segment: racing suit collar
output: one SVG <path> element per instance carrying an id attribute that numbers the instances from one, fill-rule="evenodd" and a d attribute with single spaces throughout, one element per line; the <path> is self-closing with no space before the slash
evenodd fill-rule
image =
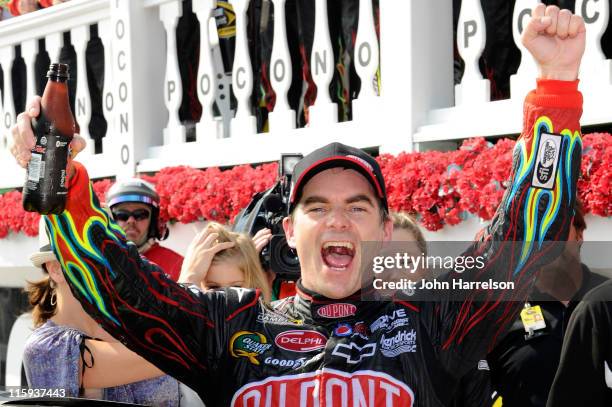
<path id="1" fill-rule="evenodd" d="M 306 288 L 302 284 L 299 279 L 296 286 L 296 294 L 294 302 L 296 311 L 303 317 L 324 325 L 331 324 L 336 324 L 339 322 L 348 322 L 356 320 L 362 316 L 367 309 L 374 305 L 371 301 L 361 301 L 361 289 L 350 296 L 340 299 L 331 299 Z"/>

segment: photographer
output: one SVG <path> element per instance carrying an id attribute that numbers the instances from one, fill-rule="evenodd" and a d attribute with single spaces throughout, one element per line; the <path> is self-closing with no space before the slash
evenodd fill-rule
<path id="1" fill-rule="evenodd" d="M 585 44 L 585 28 L 581 17 L 539 4 L 523 34 L 523 41 L 540 66 L 540 80 L 525 102 L 525 121 L 511 175 L 511 184 L 489 228 L 463 254 L 467 256 L 483 255 L 486 259 L 486 274 L 467 273 L 477 282 L 491 274 L 505 274 L 519 287 L 504 298 L 475 307 L 473 297 L 459 304 L 442 295 L 436 302 L 411 303 L 363 301 L 361 290 L 364 241 L 380 247 L 393 236 L 383 175 L 377 161 L 361 150 L 334 142 L 308 154 L 296 165 L 291 182 L 288 216 L 282 222 L 287 242 L 299 255 L 301 276 L 296 296 L 278 302 L 272 307 L 261 302 L 256 291 L 239 288 L 205 292 L 173 283 L 147 262 L 111 226 L 93 194 L 85 168 L 77 162 L 69 163 L 70 185 L 65 213 L 48 217 L 56 252 L 63 265 L 71 264 L 71 274 L 65 273 L 76 296 L 110 333 L 163 370 L 198 391 L 207 405 L 350 405 L 447 406 L 459 379 L 491 348 L 522 305 L 516 301 L 529 290 L 536 270 L 560 254 L 557 246 L 529 247 L 534 238 L 525 224 L 528 219 L 547 219 L 547 228 L 539 230 L 541 240 L 567 239 L 573 209 L 581 154 L 580 143 L 571 152 L 562 147 L 553 155 L 564 171 L 557 171 L 555 188 L 546 191 L 556 203 L 552 214 L 550 201 L 528 202 L 544 189 L 533 185 L 534 161 L 546 132 L 564 147 L 562 140 L 579 137 L 582 98 L 577 89 L 578 69 Z M 13 153 L 20 164 L 27 165 L 34 140 L 29 119 L 39 113 L 37 104 L 28 114 L 21 113 L 15 131 Z M 78 151 L 83 140 L 77 140 L 72 146 Z M 94 282 L 83 287 L 81 280 Z M 521 241 L 510 244 L 512 237 Z"/>

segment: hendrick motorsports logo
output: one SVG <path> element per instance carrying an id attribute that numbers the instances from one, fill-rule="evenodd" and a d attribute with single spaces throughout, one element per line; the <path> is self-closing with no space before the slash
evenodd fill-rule
<path id="1" fill-rule="evenodd" d="M 380 343 L 381 353 L 387 357 L 395 357 L 400 354 L 409 352 L 412 353 L 416 352 L 416 331 L 413 328 L 409 331 L 405 330 L 401 330 L 393 336 L 386 338 L 384 334 L 382 335 Z"/>
<path id="2" fill-rule="evenodd" d="M 258 365 L 261 364 L 257 358 L 271 348 L 272 345 L 267 343 L 267 338 L 262 334 L 257 332 L 243 331 L 239 331 L 232 336 L 229 345 L 230 355 L 236 358 L 245 357 L 253 364 Z"/>
<path id="3" fill-rule="evenodd" d="M 324 369 L 316 372 L 271 377 L 261 381 L 247 384 L 237 391 L 232 399 L 231 406 L 238 407 L 261 407 L 274 405 L 285 406 L 380 406 L 389 407 L 393 406 L 412 407 L 414 403 L 414 393 L 406 384 L 387 374 L 368 370 L 361 370 L 350 373 L 329 369 Z"/>
<path id="4" fill-rule="evenodd" d="M 396 328 L 408 325 L 409 321 L 405 309 L 396 309 L 389 315 L 384 315 L 380 317 L 375 321 L 371 324 L 370 328 L 371 332 L 375 332 L 379 330 L 383 329 L 387 332 L 389 332 Z"/>

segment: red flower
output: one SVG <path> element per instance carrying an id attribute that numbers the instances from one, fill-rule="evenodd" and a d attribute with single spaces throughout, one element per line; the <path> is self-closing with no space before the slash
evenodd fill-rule
<path id="1" fill-rule="evenodd" d="M 514 141 L 507 139 L 498 140 L 494 146 L 481 137 L 464 141 L 458 150 L 447 152 L 434 151 L 402 153 L 397 156 L 382 155 L 377 158 L 386 182 L 389 206 L 393 210 L 416 214 L 421 224 L 434 232 L 446 224 L 453 225 L 461 222 L 466 212 L 487 220 L 491 219 L 502 198 L 510 174 Z M 162 220 L 186 223 L 202 220 L 212 220 L 224 223 L 230 222 L 250 201 L 255 193 L 266 190 L 274 184 L 277 172 L 277 163 L 256 166 L 240 165 L 228 170 L 210 168 L 203 170 L 182 166 L 165 168 L 153 176 L 142 175 L 142 178 L 154 183 L 160 198 L 160 216 Z M 583 136 L 583 157 L 581 167 L 582 174 L 578 182 L 578 194 L 584 204 L 586 212 L 605 217 L 612 216 L 612 135 L 605 133 L 594 133 Z M 0 239 L 12 232 L 37 235 L 39 215 L 22 210 L 20 191 L 10 191 L 0 196 Z M 112 184 L 111 180 L 101 180 L 93 183 L 95 194 L 103 201 L 105 193 Z"/>

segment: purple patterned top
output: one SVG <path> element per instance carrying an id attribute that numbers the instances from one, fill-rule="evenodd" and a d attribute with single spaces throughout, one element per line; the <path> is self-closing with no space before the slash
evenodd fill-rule
<path id="1" fill-rule="evenodd" d="M 29 386 L 33 388 L 61 388 L 66 390 L 66 397 L 78 397 L 80 385 L 79 361 L 81 357 L 80 346 L 85 336 L 82 332 L 69 327 L 57 325 L 49 320 L 34 331 L 27 341 L 23 357 L 25 371 Z M 131 384 L 104 389 L 102 398 L 106 400 L 125 402 L 164 407 L 176 406 L 180 404 L 179 382 L 169 376 L 165 375 L 157 378 L 136 382 Z"/>

